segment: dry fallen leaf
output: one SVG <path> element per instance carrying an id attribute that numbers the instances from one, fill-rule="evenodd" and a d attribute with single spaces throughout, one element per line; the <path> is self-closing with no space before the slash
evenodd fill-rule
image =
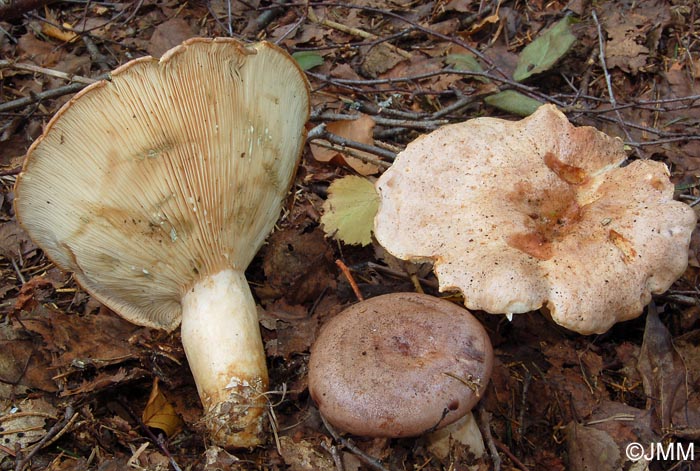
<path id="1" fill-rule="evenodd" d="M 614 440 L 607 432 L 591 427 L 584 426 L 572 421 L 566 428 L 566 433 L 568 445 L 569 459 L 569 469 L 573 471 L 587 471 L 591 470 L 604 471 L 619 471 L 622 460 L 620 450 Z"/>
<path id="2" fill-rule="evenodd" d="M 670 333 L 660 320 L 655 306 L 653 302 L 648 308 L 644 337 L 637 365 L 638 370 L 642 377 L 644 391 L 647 398 L 647 409 L 651 410 L 656 420 L 655 427 L 659 430 L 667 430 L 672 426 L 671 419 L 674 411 L 685 403 L 685 394 L 686 370 L 682 359 L 674 346 Z"/>
<path id="3" fill-rule="evenodd" d="M 373 145 L 373 129 L 375 125 L 375 121 L 371 116 L 364 114 L 360 114 L 359 118 L 354 120 L 344 120 L 327 123 L 326 127 L 327 131 L 346 139 L 364 144 Z M 317 161 L 328 162 L 335 159 L 339 159 L 344 162 L 356 171 L 362 175 L 372 175 L 377 173 L 380 169 L 375 165 L 366 163 L 359 159 L 348 155 L 336 150 L 312 144 L 310 146 L 312 154 Z M 353 151 L 359 155 L 366 155 L 374 158 L 371 154 L 360 151 Z"/>
<path id="4" fill-rule="evenodd" d="M 171 437 L 181 429 L 183 425 L 182 421 L 172 405 L 159 389 L 158 378 L 156 377 L 153 382 L 153 386 L 149 400 L 142 414 L 142 419 L 145 425 L 149 427 L 161 430 L 167 437 Z"/>
<path id="5" fill-rule="evenodd" d="M 3 444 L 10 450 L 14 451 L 18 445 L 21 450 L 40 440 L 46 433 L 45 427 L 47 419 L 52 420 L 57 420 L 57 410 L 48 402 L 42 398 L 35 399 L 25 399 L 16 406 L 12 405 L 4 409 L 0 417 Z M 0 460 L 5 456 L 4 451 L 0 447 Z"/>

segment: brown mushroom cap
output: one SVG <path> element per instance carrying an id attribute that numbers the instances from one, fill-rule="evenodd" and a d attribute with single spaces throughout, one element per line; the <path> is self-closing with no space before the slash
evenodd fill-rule
<path id="1" fill-rule="evenodd" d="M 478 402 L 490 378 L 493 362 L 493 352 L 487 333 L 475 317 L 466 310 L 447 301 L 427 295 L 411 293 L 395 293 L 372 298 L 351 306 L 325 324 L 312 348 L 309 366 L 309 390 L 321 413 L 333 426 L 354 434 L 373 437 L 403 437 L 414 436 L 450 424 L 464 415 Z"/>
<path id="2" fill-rule="evenodd" d="M 467 307 L 494 313 L 523 313 L 546 306 L 557 323 L 583 334 L 604 332 L 617 322 L 638 316 L 653 294 L 665 291 L 686 269 L 689 240 L 697 218 L 690 206 L 673 200 L 673 186 L 663 163 L 637 160 L 623 167 L 626 157 L 622 142 L 589 127 L 575 127 L 553 106 L 547 104 L 526 119 L 515 122 L 491 118 L 481 118 L 443 127 L 410 143 L 377 182 L 381 205 L 375 219 L 375 238 L 392 254 L 403 259 L 432 262 L 442 290 L 461 290 Z"/>

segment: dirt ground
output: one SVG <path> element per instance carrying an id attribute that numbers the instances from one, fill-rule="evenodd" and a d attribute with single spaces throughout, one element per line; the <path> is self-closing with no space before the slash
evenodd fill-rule
<path id="1" fill-rule="evenodd" d="M 683 470 L 700 469 L 700 309 L 698 236 L 691 237 L 688 270 L 638 318 L 618 324 L 604 334 L 584 336 L 565 330 L 538 312 L 516 315 L 511 322 L 503 316 L 474 312 L 488 330 L 497 356 L 493 376 L 475 416 L 482 431 L 485 453 L 451 441 L 442 453 L 433 450 L 430 438 L 370 439 L 342 434 L 325 427 L 307 389 L 308 352 L 322 324 L 358 299 L 350 280 L 365 298 L 389 292 L 414 291 L 416 280 L 427 293 L 443 296 L 429 267 L 399 262 L 374 243 L 349 245 L 325 233 L 321 221 L 330 183 L 348 174 L 375 180 L 410 141 L 445 124 L 488 115 L 516 120 L 540 103 L 555 103 L 576 125 L 591 125 L 624 141 L 630 159 L 651 159 L 667 163 L 677 199 L 693 206 L 700 201 L 700 92 L 700 4 L 692 0 L 589 1 L 363 0 L 354 3 L 238 1 L 234 0 L 91 2 L 18 0 L 0 6 L 0 470 L 211 470 L 222 469 L 358 470 L 508 470 Z M 70 276 L 53 265 L 15 222 L 13 187 L 28 148 L 54 113 L 77 91 L 122 63 L 146 55 L 157 56 L 191 36 L 230 36 L 247 41 L 267 39 L 296 55 L 312 87 L 311 135 L 316 147 L 305 146 L 300 168 L 277 229 L 246 271 L 258 305 L 273 390 L 266 445 L 249 451 L 225 451 L 210 444 L 200 424 L 202 410 L 178 335 L 129 324 L 87 295 Z M 632 442 L 696 453 L 633 462 L 626 458 L 626 445 Z M 539 39 L 538 49 L 524 73 L 517 67 L 526 47 Z M 566 31 L 550 33 L 557 24 Z"/>

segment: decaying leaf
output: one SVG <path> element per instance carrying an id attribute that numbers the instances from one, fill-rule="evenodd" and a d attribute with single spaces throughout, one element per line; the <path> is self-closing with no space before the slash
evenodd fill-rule
<path id="1" fill-rule="evenodd" d="M 565 55 L 576 40 L 570 29 L 571 18 L 567 16 L 561 20 L 551 28 L 524 48 L 520 55 L 517 67 L 512 77 L 517 81 L 521 81 L 526 79 L 533 75 L 543 72 L 551 68 L 559 59 Z"/>
<path id="2" fill-rule="evenodd" d="M 618 471 L 622 462 L 621 452 L 614 440 L 607 432 L 573 422 L 566 427 L 566 434 L 569 456 L 569 469 L 572 471 Z"/>
<path id="3" fill-rule="evenodd" d="M 636 73 L 646 65 L 650 50 L 645 44 L 648 32 L 654 22 L 645 16 L 635 13 L 624 13 L 616 11 L 604 20 L 604 27 L 608 36 L 605 49 L 606 64 L 610 68 L 616 67 L 626 72 Z"/>
<path id="4" fill-rule="evenodd" d="M 43 362 L 48 362 L 48 356 L 38 350 L 29 336 L 7 324 L 0 324 L 0 397 L 10 397 L 15 394 L 22 393 L 24 387 L 37 389 L 54 393 L 57 389 L 56 383 L 52 380 L 52 372 L 43 366 Z"/>
<path id="5" fill-rule="evenodd" d="M 181 429 L 184 424 L 172 405 L 160 390 L 157 376 L 154 380 L 150 396 L 142 414 L 142 420 L 146 426 L 163 431 L 167 437 L 171 437 Z"/>
<path id="6" fill-rule="evenodd" d="M 648 308 L 644 337 L 637 366 L 642 378 L 644 390 L 647 398 L 647 408 L 651 410 L 656 420 L 656 424 L 660 430 L 668 430 L 671 425 L 671 418 L 677 406 L 677 398 L 683 403 L 685 394 L 683 387 L 686 381 L 686 371 L 682 359 L 674 347 L 670 333 L 659 319 L 655 305 L 651 304 Z"/>
<path id="7" fill-rule="evenodd" d="M 293 227 L 289 227 L 275 232 L 268 239 L 263 260 L 263 268 L 266 278 L 266 283 L 256 288 L 256 294 L 264 301 L 271 299 L 283 297 L 291 304 L 301 304 L 316 300 L 323 291 L 335 288 L 333 253 L 320 228 L 315 228 L 309 231 Z"/>
<path id="8" fill-rule="evenodd" d="M 326 127 L 327 131 L 349 140 L 370 145 L 374 144 L 373 133 L 375 122 L 371 116 L 364 114 L 360 114 L 357 120 L 343 120 L 327 123 Z M 339 159 L 344 162 L 356 171 L 362 175 L 372 175 L 377 173 L 380 169 L 375 165 L 366 163 L 359 159 L 346 154 L 339 151 L 311 143 L 310 147 L 312 154 L 316 160 L 323 162 L 328 162 L 335 159 Z M 371 154 L 360 151 L 353 151 L 359 155 L 365 155 L 373 157 Z M 328 142 L 319 140 L 328 144 Z"/>
<path id="9" fill-rule="evenodd" d="M 361 65 L 361 69 L 364 74 L 371 78 L 375 78 L 391 69 L 398 64 L 406 59 L 400 55 L 387 43 L 381 43 L 368 49 L 363 61 Z"/>
<path id="10" fill-rule="evenodd" d="M 45 427 L 47 420 L 56 420 L 58 412 L 55 407 L 42 398 L 36 399 L 25 399 L 17 405 L 11 405 L 3 410 L 0 416 L 0 425 L 2 432 L 1 439 L 3 445 L 9 449 L 14 451 L 17 445 L 21 450 L 40 440 L 46 433 Z M 0 447 L 0 459 L 6 455 Z"/>
<path id="11" fill-rule="evenodd" d="M 317 449 L 309 442 L 305 440 L 295 441 L 291 437 L 283 436 L 279 438 L 280 448 L 280 452 L 285 463 L 290 471 L 330 471 L 336 469 L 333 461 L 327 453 Z"/>
<path id="12" fill-rule="evenodd" d="M 355 244 L 366 245 L 370 244 L 374 218 L 378 208 L 379 200 L 373 183 L 366 178 L 355 176 L 347 176 L 333 181 L 328 190 L 328 198 L 323 206 L 324 213 L 321 219 L 326 234 L 351 245 Z"/>

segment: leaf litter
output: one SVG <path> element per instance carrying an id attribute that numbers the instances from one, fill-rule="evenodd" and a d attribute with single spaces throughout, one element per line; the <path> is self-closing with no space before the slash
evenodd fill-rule
<path id="1" fill-rule="evenodd" d="M 316 3 L 279 8 L 275 3 L 214 1 L 199 3 L 160 2 L 75 5 L 62 1 L 9 20 L 0 16 L 0 281 L 0 448 L 2 469 L 286 469 L 495 469 L 491 456 L 476 458 L 467 448 L 451 442 L 447 454 L 431 454 L 424 439 L 380 440 L 336 436 L 324 426 L 306 391 L 306 364 L 310 347 L 324 322 L 357 299 L 334 262 L 342 259 L 363 296 L 418 289 L 439 296 L 430 266 L 408 266 L 372 244 L 362 246 L 371 230 L 370 218 L 353 197 L 341 212 L 332 183 L 379 174 L 383 168 L 356 157 L 369 157 L 386 163 L 410 141 L 441 124 L 475 117 L 527 115 L 538 103 L 555 102 L 578 124 L 591 124 L 622 139 L 636 155 L 667 162 L 680 200 L 698 203 L 699 110 L 696 79 L 700 76 L 700 48 L 696 40 L 698 6 L 692 1 L 589 2 L 420 2 L 412 6 L 380 0 L 350 4 Z M 254 450 L 231 452 L 208 446 L 200 425 L 201 411 L 178 336 L 133 326 L 99 305 L 45 259 L 17 225 L 12 207 L 14 179 L 28 146 L 71 92 L 40 96 L 71 83 L 55 73 L 91 78 L 147 52 L 157 55 L 182 39 L 197 35 L 273 39 L 298 57 L 313 87 L 314 121 L 350 144 L 344 147 L 320 139 L 307 149 L 283 216 L 247 274 L 258 301 L 273 388 L 270 395 L 274 427 L 267 445 Z M 669 291 L 655 298 L 658 311 L 614 327 L 602 336 L 580 337 L 559 329 L 536 312 L 517 316 L 512 321 L 476 312 L 490 333 L 498 358 L 493 377 L 482 403 L 490 418 L 487 424 L 504 469 L 631 469 L 624 450 L 631 441 L 689 444 L 700 439 L 700 297 L 697 288 L 699 238 L 692 238 L 689 270 Z M 697 462 L 652 462 L 650 469 L 695 469 Z M 592 8 L 596 8 L 603 35 L 604 70 Z M 348 235 L 332 223 L 334 215 L 363 236 Z M 141 424 L 166 432 L 159 440 L 146 433 Z M 14 62 L 39 67 L 38 72 L 12 66 Z M 62 419 L 70 407 L 77 415 L 73 422 Z"/>

